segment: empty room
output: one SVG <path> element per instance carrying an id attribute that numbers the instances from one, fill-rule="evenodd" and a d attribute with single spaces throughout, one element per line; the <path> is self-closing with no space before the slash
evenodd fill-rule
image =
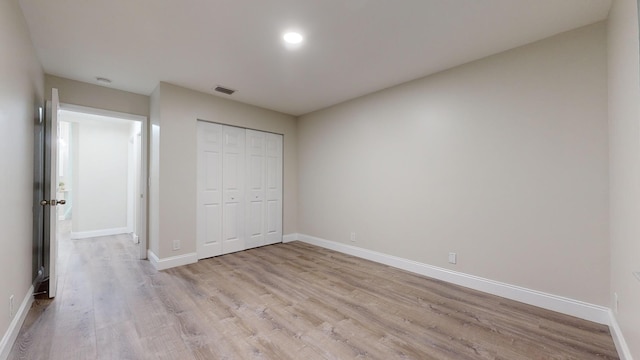
<path id="1" fill-rule="evenodd" d="M 172 1 L 1 0 L 0 5 L 0 177 L 5 198 L 0 207 L 0 359 L 640 359 L 640 41 L 638 1 L 630 0 L 410 0 L 393 2 L 368 0 Z M 63 116 L 71 112 L 119 120 L 124 124 L 116 140 L 105 127 L 94 127 L 95 138 L 74 143 L 82 128 Z"/>

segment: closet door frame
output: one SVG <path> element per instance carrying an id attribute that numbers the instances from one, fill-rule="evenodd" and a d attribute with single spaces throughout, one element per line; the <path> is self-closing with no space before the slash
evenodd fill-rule
<path id="1" fill-rule="evenodd" d="M 207 123 L 221 126 L 223 129 L 223 144 L 224 142 L 224 127 L 228 127 L 264 133 L 266 139 L 270 136 L 279 136 L 279 170 L 277 174 L 279 185 L 279 216 L 277 219 L 278 225 L 276 230 L 269 234 L 267 227 L 267 203 L 269 190 L 266 189 L 269 175 L 267 173 L 268 151 L 265 144 L 265 196 L 263 216 L 263 230 L 264 240 L 259 246 L 283 242 L 283 224 L 284 208 L 283 204 L 284 190 L 284 136 L 283 134 L 222 123 L 200 119 L 197 119 L 198 138 L 200 138 L 200 123 Z M 198 144 L 198 160 L 197 164 L 198 168 L 197 211 L 197 252 L 198 259 L 220 255 L 230 252 L 248 249 L 255 246 L 248 241 L 249 233 L 248 225 L 246 222 L 242 229 L 244 241 L 244 248 L 227 251 L 223 248 L 220 254 L 213 255 L 202 254 L 201 247 L 202 232 L 206 225 L 203 223 L 204 217 L 201 216 L 200 172 L 201 174 L 200 147 Z M 249 203 L 248 199 L 249 193 L 249 183 L 246 172 L 244 180 L 243 203 L 242 202 L 243 211 L 242 215 L 245 222 L 247 218 Z M 221 235 L 223 242 L 225 237 L 224 210 L 223 211 L 221 222 Z M 245 130 L 245 142 L 249 143 L 247 133 Z M 222 202 L 226 201 L 224 193 L 222 196 Z M 250 165 L 244 164 L 243 171 Z M 245 149 L 245 163 L 248 157 Z M 224 161 L 224 154 L 221 160 Z M 225 175 L 221 173 L 221 178 Z"/>

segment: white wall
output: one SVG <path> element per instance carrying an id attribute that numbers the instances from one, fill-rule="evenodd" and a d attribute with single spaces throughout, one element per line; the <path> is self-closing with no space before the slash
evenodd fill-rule
<path id="1" fill-rule="evenodd" d="M 126 121 L 111 122 L 84 119 L 72 125 L 78 130 L 77 142 L 73 147 L 73 151 L 77 153 L 77 163 L 73 165 L 77 179 L 74 183 L 73 193 L 74 203 L 72 223 L 72 235 L 79 233 L 117 229 L 126 229 L 128 212 L 128 183 L 130 122 Z"/>
<path id="2" fill-rule="evenodd" d="M 284 163 L 283 226 L 285 234 L 296 232 L 297 216 L 297 160 L 296 119 L 292 116 L 244 104 L 165 83 L 161 83 L 151 96 L 151 155 L 150 168 L 151 178 L 150 201 L 150 248 L 159 258 L 195 253 L 196 249 L 196 160 L 197 150 L 196 146 L 197 124 L 198 119 L 277 133 L 284 134 Z M 172 251 L 172 240 L 181 240 L 182 248 L 178 251 Z"/>
<path id="3" fill-rule="evenodd" d="M 638 39 L 638 14 L 635 0 L 615 0 L 608 20 L 609 116 L 610 148 L 610 213 L 611 219 L 610 230 L 611 252 L 611 295 L 616 292 L 619 296 L 619 311 L 616 317 L 634 357 L 640 360 L 640 282 L 632 276 L 632 271 L 640 271 L 640 87 L 640 65 Z"/>
<path id="4" fill-rule="evenodd" d="M 27 294 L 32 282 L 32 219 L 34 140 L 34 121 L 37 117 L 37 108 L 44 105 L 44 76 L 31 42 L 28 30 L 17 0 L 0 0 L 0 70 L 0 155 L 0 168 L 2 172 L 0 176 L 0 189 L 4 189 L 0 206 L 0 281 L 0 339 L 6 335 L 11 320 L 8 309 L 8 297 L 14 294 L 16 310 Z"/>
<path id="5" fill-rule="evenodd" d="M 80 105 L 86 107 L 142 116 L 149 117 L 149 96 L 142 95 L 114 89 L 108 87 L 91 84 L 46 74 L 45 79 L 46 95 L 48 100 L 51 95 L 51 88 L 57 88 L 59 91 L 60 102 L 66 104 Z"/>
<path id="6" fill-rule="evenodd" d="M 602 22 L 503 53 L 301 117 L 298 124 L 299 208 L 299 232 L 482 277 L 600 305 L 609 305 L 608 290 L 609 264 L 608 225 L 606 29 Z M 458 253 L 458 265 L 448 265 L 447 256 L 449 251 Z M 350 243 L 350 231 L 356 232 L 357 242 Z"/>

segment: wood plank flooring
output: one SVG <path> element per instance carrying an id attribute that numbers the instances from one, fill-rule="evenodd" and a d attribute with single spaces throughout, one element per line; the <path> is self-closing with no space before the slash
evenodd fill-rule
<path id="1" fill-rule="evenodd" d="M 200 261 L 195 264 L 157 273 L 147 261 L 136 260 L 136 247 L 126 235 L 61 242 L 59 293 L 55 300 L 36 300 L 8 359 L 373 359 L 619 359 L 607 327 L 435 280 L 299 242 L 274 245 Z"/>

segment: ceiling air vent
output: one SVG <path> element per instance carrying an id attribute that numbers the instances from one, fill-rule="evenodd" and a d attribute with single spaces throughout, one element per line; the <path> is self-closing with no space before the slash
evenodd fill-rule
<path id="1" fill-rule="evenodd" d="M 237 90 L 234 90 L 220 86 L 216 86 L 214 90 L 218 92 L 220 92 L 228 95 L 232 95 Z"/>

